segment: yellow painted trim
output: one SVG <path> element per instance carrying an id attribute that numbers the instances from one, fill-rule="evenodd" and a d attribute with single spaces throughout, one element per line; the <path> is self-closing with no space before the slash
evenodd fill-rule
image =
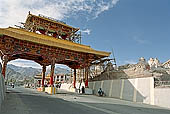
<path id="1" fill-rule="evenodd" d="M 84 45 L 76 43 L 74 43 L 70 41 L 59 39 L 49 36 L 35 33 L 26 31 L 27 30 L 15 28 L 10 27 L 8 28 L 4 28 L 6 29 L 0 28 L 0 34 L 2 34 L 12 37 L 16 38 L 16 39 L 28 41 L 32 42 L 46 45 L 56 47 L 70 50 L 80 52 L 94 54 L 101 57 L 107 57 L 111 54 L 109 52 L 99 51 L 93 49 L 89 46 Z"/>
<path id="2" fill-rule="evenodd" d="M 45 87 L 41 87 L 41 91 L 44 92 L 45 91 Z"/>
<path id="3" fill-rule="evenodd" d="M 51 93 L 49 94 L 53 94 L 53 87 L 50 87 Z"/>

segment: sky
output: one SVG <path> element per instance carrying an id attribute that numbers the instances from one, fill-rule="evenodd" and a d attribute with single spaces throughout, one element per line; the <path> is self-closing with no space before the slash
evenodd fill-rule
<path id="1" fill-rule="evenodd" d="M 112 48 L 113 49 L 117 64 L 121 65 L 129 63 L 137 63 L 139 58 L 143 57 L 147 60 L 152 57 L 153 58 L 158 58 L 162 63 L 170 59 L 170 53 L 168 53 L 170 49 L 169 45 L 170 39 L 170 0 L 0 0 L 0 28 L 4 27 L 13 26 L 20 22 L 24 22 L 29 10 L 31 13 L 36 15 L 41 14 L 61 20 L 66 22 L 67 24 L 81 29 L 82 33 L 82 44 L 88 45 L 97 50 L 112 52 Z M 10 64 L 14 64 L 19 66 L 40 67 L 40 66 L 34 62 L 23 60 L 16 60 L 9 63 Z M 112 54 L 110 57 L 112 58 Z"/>

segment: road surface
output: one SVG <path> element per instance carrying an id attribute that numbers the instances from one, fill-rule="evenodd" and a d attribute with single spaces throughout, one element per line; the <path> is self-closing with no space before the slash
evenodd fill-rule
<path id="1" fill-rule="evenodd" d="M 3 105 L 0 114 L 170 114 L 170 110 L 168 109 L 158 107 L 139 103 L 135 103 L 111 98 L 99 97 L 91 95 L 83 95 L 72 93 L 65 92 L 61 91 L 58 94 L 54 95 L 49 95 L 45 93 L 41 92 L 37 92 L 36 90 L 23 88 L 24 87 L 18 87 L 14 88 L 9 88 L 7 93 L 6 100 Z"/>

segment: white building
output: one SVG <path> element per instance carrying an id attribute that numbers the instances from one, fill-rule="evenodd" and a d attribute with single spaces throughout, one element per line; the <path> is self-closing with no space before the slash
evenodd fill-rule
<path id="1" fill-rule="evenodd" d="M 54 77 L 55 82 L 63 82 L 61 83 L 66 82 L 69 80 L 70 76 L 71 75 L 63 74 L 55 74 Z"/>

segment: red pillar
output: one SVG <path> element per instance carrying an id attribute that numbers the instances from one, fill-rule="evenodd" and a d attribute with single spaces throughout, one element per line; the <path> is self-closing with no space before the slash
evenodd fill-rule
<path id="1" fill-rule="evenodd" d="M 53 87 L 53 79 L 54 75 L 55 63 L 55 59 L 53 59 L 51 64 L 51 68 L 50 79 L 50 86 Z"/>
<path id="2" fill-rule="evenodd" d="M 73 87 L 76 88 L 76 69 L 74 69 L 74 73 L 73 82 Z"/>
<path id="3" fill-rule="evenodd" d="M 88 88 L 88 80 L 89 70 L 87 66 L 85 69 L 85 87 Z"/>
<path id="4" fill-rule="evenodd" d="M 53 86 L 53 76 L 50 76 L 50 86 Z"/>
<path id="5" fill-rule="evenodd" d="M 44 87 L 45 74 L 46 70 L 46 66 L 44 65 L 43 64 L 42 71 L 42 87 Z"/>
<path id="6" fill-rule="evenodd" d="M 8 59 L 7 55 L 4 55 L 2 61 L 2 74 L 4 77 L 5 80 L 6 68 L 7 65 Z"/>

